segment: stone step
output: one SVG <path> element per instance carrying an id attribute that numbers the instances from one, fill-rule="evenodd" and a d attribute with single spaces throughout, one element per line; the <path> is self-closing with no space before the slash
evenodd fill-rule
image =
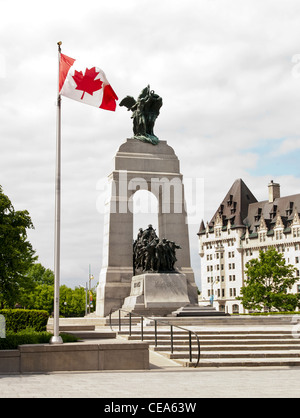
<path id="1" fill-rule="evenodd" d="M 59 328 L 60 331 L 95 331 L 95 325 L 60 325 Z"/>
<path id="2" fill-rule="evenodd" d="M 285 329 L 277 329 L 261 330 L 254 329 L 252 330 L 217 330 L 197 331 L 200 343 L 200 361 L 198 367 L 239 367 L 284 366 L 289 367 L 296 366 L 300 366 L 300 339 L 293 338 L 291 330 Z M 192 333 L 192 362 L 190 362 L 189 345 L 188 333 L 186 331 L 173 329 L 173 354 L 171 350 L 170 330 L 166 328 L 157 331 L 157 346 L 154 345 L 155 337 L 154 330 L 148 330 L 143 332 L 143 341 L 149 343 L 149 349 L 186 367 L 194 367 L 198 356 L 198 349 L 197 340 Z M 121 335 L 125 338 L 131 340 L 140 340 L 141 336 L 141 330 L 132 330 L 132 335 L 128 336 L 128 331 L 123 331 Z"/>
<path id="3" fill-rule="evenodd" d="M 59 323 L 60 328 L 67 326 L 75 326 L 79 329 L 86 329 L 85 327 L 89 327 L 93 326 L 96 331 L 97 328 L 110 327 L 110 322 L 109 317 L 102 318 L 100 317 L 96 317 L 88 316 L 90 317 L 70 318 L 60 318 Z M 118 329 L 119 321 L 119 317 L 113 317 L 111 321 L 112 326 Z M 121 317 L 121 325 L 124 326 L 129 327 L 129 318 L 125 317 Z M 53 329 L 53 318 L 48 318 L 47 329 Z M 132 326 L 140 324 L 140 320 L 132 318 Z"/>
<path id="4" fill-rule="evenodd" d="M 266 352 L 262 351 L 253 353 L 254 352 L 250 351 L 241 351 L 225 352 L 227 353 L 217 351 L 208 353 L 201 353 L 200 359 L 207 359 L 230 358 L 274 358 L 299 358 L 300 360 L 300 355 L 299 351 L 294 351 L 290 350 L 281 352 L 276 351 L 270 351 Z M 174 353 L 164 352 L 164 356 L 171 359 L 189 359 L 189 353 L 187 352 L 183 353 L 173 352 Z M 192 358 L 196 359 L 198 355 L 196 352 L 192 353 Z"/>
<path id="5" fill-rule="evenodd" d="M 76 325 L 75 324 L 63 325 L 59 325 L 59 333 L 65 333 L 73 335 L 79 339 L 84 340 L 89 339 L 101 339 L 112 338 L 112 339 L 116 338 L 116 332 L 110 331 L 109 330 L 105 331 L 101 331 L 95 330 L 96 326 L 94 325 L 89 325 L 84 323 Z M 53 324 L 48 324 L 47 329 L 48 332 L 53 332 Z"/>
<path id="6" fill-rule="evenodd" d="M 281 344 L 300 345 L 300 340 L 293 338 L 288 338 L 283 338 L 272 339 L 264 338 L 249 338 L 229 339 L 225 338 L 211 339 L 203 339 L 199 338 L 200 346 L 213 345 L 266 345 Z M 171 340 L 170 336 L 161 336 L 157 338 L 157 345 L 168 345 Z M 181 337 L 180 339 L 173 337 L 173 343 L 179 345 L 185 345 L 189 344 L 189 340 Z M 147 336 L 143 335 L 143 341 L 152 343 L 156 340 L 154 336 Z M 122 336 L 127 339 L 133 341 L 137 341 L 141 340 L 141 336 Z M 192 344 L 198 344 L 195 336 L 192 340 Z"/>
<path id="7" fill-rule="evenodd" d="M 164 321 L 168 321 L 169 324 L 184 326 L 197 326 L 201 327 L 220 326 L 226 326 L 230 325 L 233 326 L 237 325 L 241 326 L 259 326 L 266 325 L 270 326 L 283 325 L 290 325 L 294 319 L 295 319 L 296 315 L 281 315 L 259 316 L 245 316 L 234 315 L 230 316 L 222 316 L 218 317 L 210 316 L 181 317 L 174 317 L 170 316 L 166 317 L 156 317 L 155 319 Z M 154 326 L 154 318 L 146 321 L 148 326 Z M 300 319 L 300 315 L 297 315 L 298 319 Z"/>
<path id="8" fill-rule="evenodd" d="M 193 336 L 195 332 L 200 338 L 204 338 L 209 337 L 228 336 L 234 338 L 234 336 L 245 336 L 259 335 L 257 336 L 265 335 L 271 338 L 273 337 L 275 338 L 279 336 L 291 336 L 291 330 L 265 330 L 267 331 L 259 330 L 230 330 L 226 331 L 226 330 L 207 331 L 191 330 Z M 188 331 L 180 331 L 173 327 L 173 336 L 188 336 Z M 157 330 L 157 335 L 159 336 L 170 335 L 170 328 L 165 328 L 164 330 L 160 329 Z M 147 336 L 151 336 L 155 334 L 155 330 L 143 329 L 143 334 Z M 131 329 L 131 335 L 133 336 L 141 334 L 141 329 L 140 328 L 136 329 Z M 118 332 L 119 335 L 129 335 L 129 328 L 127 328 Z"/>
<path id="9" fill-rule="evenodd" d="M 298 345 L 281 344 L 279 345 L 273 344 L 275 345 L 218 345 L 204 346 L 200 345 L 200 349 L 201 353 L 209 351 L 217 351 L 215 350 L 222 351 L 259 351 L 278 350 L 276 351 L 285 350 L 300 350 L 300 346 Z M 149 345 L 153 351 L 167 351 L 167 348 L 171 346 L 170 342 L 168 345 L 159 345 L 155 347 L 154 345 Z M 183 345 L 181 346 L 177 345 L 173 345 L 173 350 L 180 351 L 188 351 L 187 345 Z M 199 349 L 197 345 L 192 345 L 192 351 L 195 352 Z"/>
<path id="10" fill-rule="evenodd" d="M 72 334 L 71 333 L 82 331 L 87 332 L 94 332 L 95 330 L 95 326 L 91 325 L 59 325 L 59 331 Z M 47 327 L 47 331 L 53 333 L 54 331 L 53 324 L 48 324 Z"/>
<path id="11" fill-rule="evenodd" d="M 231 345 L 240 345 L 242 344 L 247 345 L 251 344 L 252 345 L 266 345 L 271 344 L 269 345 L 278 344 L 287 344 L 300 345 L 300 341 L 296 339 L 292 338 L 285 338 L 283 339 L 279 338 L 275 340 L 275 339 L 262 338 L 260 339 L 238 339 L 230 340 L 219 338 L 220 339 L 210 340 L 201 340 L 200 338 L 200 345 L 204 346 L 205 345 L 218 345 L 222 344 Z"/>
<path id="12" fill-rule="evenodd" d="M 206 336 L 198 335 L 200 343 L 206 343 L 210 341 L 235 341 L 239 342 L 240 341 L 258 340 L 263 340 L 267 339 L 271 342 L 274 340 L 278 341 L 279 340 L 285 341 L 286 340 L 296 340 L 291 338 L 291 334 L 281 335 L 272 335 L 264 336 L 260 334 L 258 335 L 236 335 L 228 336 L 224 335 L 219 337 L 215 335 L 210 336 Z M 182 343 L 186 343 L 189 338 L 188 334 L 184 335 L 173 335 L 173 341 L 182 341 Z M 168 341 L 170 340 L 171 336 L 170 334 L 158 334 L 157 339 L 159 342 Z M 121 334 L 125 337 L 130 340 L 139 340 L 141 337 L 141 333 L 135 335 L 131 335 Z M 144 332 L 143 337 L 144 340 L 153 341 L 155 340 L 155 335 L 149 334 L 147 336 Z M 195 334 L 192 334 L 192 340 L 196 340 Z M 117 334 L 121 335 L 120 333 Z"/>
<path id="13" fill-rule="evenodd" d="M 197 367 L 247 367 L 278 366 L 283 367 L 281 366 L 289 367 L 300 366 L 300 352 L 290 350 L 283 352 L 277 352 L 276 350 L 265 353 L 264 351 L 254 353 L 250 350 L 246 351 L 224 353 L 217 351 L 210 353 L 205 353 L 201 352 L 200 359 Z M 192 353 L 192 362 L 190 361 L 189 352 L 184 353 L 172 352 L 174 353 L 166 352 L 160 352 L 163 356 L 185 367 L 194 367 L 198 356 L 197 350 Z"/>
<path id="14" fill-rule="evenodd" d="M 179 317 L 185 317 L 202 316 L 200 317 L 207 316 L 220 316 L 224 317 L 229 315 L 222 311 L 218 311 L 214 308 L 210 306 L 202 307 L 198 305 L 194 305 L 192 306 L 188 306 L 182 307 L 173 312 L 168 316 Z"/>
<path id="15" fill-rule="evenodd" d="M 115 332 L 107 331 L 93 331 L 76 330 L 72 331 L 67 331 L 68 334 L 71 334 L 81 340 L 100 339 L 114 339 L 116 338 L 116 334 Z"/>
<path id="16" fill-rule="evenodd" d="M 294 358 L 276 358 L 252 359 L 248 358 L 231 359 L 233 358 L 228 359 L 224 358 L 220 359 L 204 359 L 200 361 L 197 367 L 202 368 L 211 368 L 216 367 L 220 368 L 229 367 L 295 367 L 300 366 L 300 359 Z M 186 367 L 195 367 L 195 363 L 186 359 L 182 360 L 174 360 L 179 364 Z"/>

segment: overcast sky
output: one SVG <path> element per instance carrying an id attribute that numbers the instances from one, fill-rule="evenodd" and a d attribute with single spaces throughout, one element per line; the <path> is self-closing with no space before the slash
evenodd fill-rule
<path id="1" fill-rule="evenodd" d="M 300 193 L 300 125 L 300 2 L 296 0 L 149 0 L 30 1 L 1 1 L 0 49 L 0 183 L 17 210 L 28 209 L 36 228 L 28 235 L 43 266 L 53 269 L 54 253 L 55 146 L 57 73 L 57 42 L 62 41 L 62 52 L 71 57 L 87 61 L 102 68 L 120 100 L 127 95 L 137 96 L 148 83 L 164 100 L 155 128 L 156 135 L 173 147 L 180 161 L 181 173 L 192 191 L 187 190 L 187 205 L 190 216 L 190 240 L 192 264 L 198 286 L 200 263 L 197 234 L 201 220 L 209 221 L 235 179 L 242 178 L 259 201 L 267 199 L 267 185 L 271 179 L 281 184 L 281 195 Z M 100 110 L 63 97 L 62 104 L 62 196 L 61 283 L 71 287 L 86 284 L 90 264 L 97 283 L 102 261 L 103 212 L 104 204 L 103 182 L 113 169 L 113 158 L 120 145 L 132 136 L 132 121 L 126 109 L 118 107 L 116 112 Z"/>

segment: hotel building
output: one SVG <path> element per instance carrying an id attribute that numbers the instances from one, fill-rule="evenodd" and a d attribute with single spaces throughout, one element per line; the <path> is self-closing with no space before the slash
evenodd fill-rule
<path id="1" fill-rule="evenodd" d="M 271 247 L 283 254 L 287 264 L 292 264 L 296 269 L 296 275 L 299 279 L 291 289 L 291 293 L 300 292 L 300 221 L 299 215 L 300 205 L 300 194 L 282 197 L 280 195 L 280 185 L 271 181 L 268 187 L 268 199 L 259 202 L 241 179 L 237 179 L 231 187 L 212 218 L 206 225 L 202 221 L 198 232 L 199 242 L 199 252 L 201 259 L 201 297 L 199 301 L 200 305 L 212 304 L 216 309 L 230 313 L 244 313 L 245 311 L 240 301 L 235 298 L 240 295 L 240 288 L 244 286 L 246 263 L 253 258 L 258 258 L 260 249 L 264 251 Z"/>

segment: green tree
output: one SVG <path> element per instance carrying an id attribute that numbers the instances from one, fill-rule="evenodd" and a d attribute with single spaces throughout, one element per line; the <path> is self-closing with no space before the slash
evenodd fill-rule
<path id="1" fill-rule="evenodd" d="M 75 289 L 71 289 L 64 285 L 60 286 L 60 315 L 67 317 L 81 317 L 85 315 L 86 296 L 85 289 L 81 287 L 82 288 L 75 287 Z M 93 307 L 91 308 L 91 312 L 95 311 L 96 301 L 96 293 L 94 289 L 91 290 L 92 296 L 92 303 Z"/>
<path id="2" fill-rule="evenodd" d="M 54 273 L 51 269 L 47 269 L 40 263 L 34 263 L 29 269 L 26 275 L 27 279 L 33 283 L 34 285 L 39 284 L 54 285 Z"/>
<path id="3" fill-rule="evenodd" d="M 282 254 L 278 253 L 275 249 L 271 248 L 265 252 L 260 251 L 259 258 L 250 260 L 246 265 L 246 271 L 247 279 L 244 287 L 241 288 L 241 297 L 239 297 L 244 307 L 249 310 L 257 310 L 266 309 L 269 311 L 273 309 L 281 311 L 295 310 L 299 303 L 299 295 L 288 293 L 297 279 L 294 275 L 295 269 L 292 265 L 286 265 L 285 260 Z"/>
<path id="4" fill-rule="evenodd" d="M 64 285 L 60 286 L 60 315 L 67 317 L 80 317 L 84 316 L 85 312 L 86 296 L 84 288 L 75 288 L 74 290 Z"/>
<path id="5" fill-rule="evenodd" d="M 53 310 L 54 290 L 54 274 L 51 269 L 47 269 L 39 263 L 34 263 L 28 270 L 26 274 L 26 288 L 20 288 L 18 301 L 20 305 L 28 309 L 43 309 L 48 311 L 50 315 Z"/>
<path id="6" fill-rule="evenodd" d="M 27 229 L 35 229 L 27 210 L 19 211 L 15 211 L 10 199 L 4 193 L 0 185 L 0 306 L 13 307 L 18 300 L 21 288 L 25 289 L 29 283 L 26 280 L 26 274 L 29 269 L 37 258 L 31 244 L 27 239 Z"/>
<path id="7" fill-rule="evenodd" d="M 60 288 L 60 317 L 83 317 L 85 313 L 86 296 L 84 288 L 78 288 L 72 289 L 63 284 Z M 34 289 L 22 296 L 22 305 L 27 309 L 32 309 L 45 310 L 49 313 L 49 317 L 53 313 L 54 299 L 54 286 L 46 284 L 37 284 Z"/>
<path id="8" fill-rule="evenodd" d="M 54 303 L 54 286 L 46 284 L 37 284 L 34 289 L 29 292 L 23 292 L 21 299 L 21 304 L 24 308 L 29 309 L 46 310 L 50 316 L 53 311 Z"/>

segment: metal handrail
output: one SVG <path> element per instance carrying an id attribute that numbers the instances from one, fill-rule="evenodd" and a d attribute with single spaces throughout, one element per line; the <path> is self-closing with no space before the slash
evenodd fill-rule
<path id="1" fill-rule="evenodd" d="M 195 366 L 195 369 L 198 365 L 200 360 L 200 343 L 198 335 L 193 331 L 182 327 L 177 325 L 170 324 L 169 322 L 159 319 L 159 320 L 152 317 L 149 317 L 142 315 L 130 312 L 122 309 L 118 309 L 118 321 L 119 331 L 121 331 L 121 312 L 125 312 L 125 313 L 129 314 L 129 336 L 131 336 L 131 317 L 136 316 L 141 318 L 141 340 L 143 341 L 144 337 L 143 326 L 143 322 L 144 318 L 146 318 L 154 321 L 155 339 L 155 347 L 157 347 L 157 323 L 164 324 L 170 326 L 170 339 L 171 339 L 170 343 L 171 353 L 173 353 L 173 327 L 175 327 L 189 333 L 189 360 L 192 364 L 192 333 L 196 338 L 198 351 L 197 360 Z M 111 315 L 113 311 L 112 308 L 109 314 L 110 327 L 113 332 Z"/>

